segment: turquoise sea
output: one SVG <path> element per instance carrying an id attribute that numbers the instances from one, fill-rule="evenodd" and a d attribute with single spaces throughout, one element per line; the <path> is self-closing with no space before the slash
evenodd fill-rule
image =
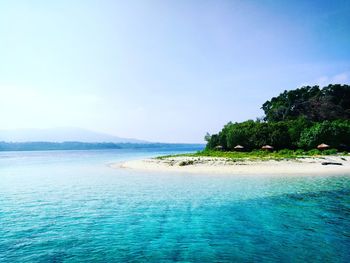
<path id="1" fill-rule="evenodd" d="M 211 262 L 350 262 L 350 175 L 289 177 L 263 176 L 202 175 L 140 172 L 124 169 L 111 169 L 108 164 L 116 161 L 139 158 L 173 152 L 173 150 L 138 150 L 15 152 L 0 152 L 0 262 Z"/>

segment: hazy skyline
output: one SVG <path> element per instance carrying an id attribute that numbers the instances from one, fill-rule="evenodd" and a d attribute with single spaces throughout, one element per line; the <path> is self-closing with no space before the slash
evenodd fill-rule
<path id="1" fill-rule="evenodd" d="M 241 121 L 262 116 L 261 105 L 267 100 L 283 91 L 309 84 L 323 86 L 331 83 L 350 84 L 350 1 L 0 1 L 0 129 L 70 127 L 78 127 L 123 137 L 162 142 L 202 142 L 206 132 L 217 132 L 229 121 Z"/>

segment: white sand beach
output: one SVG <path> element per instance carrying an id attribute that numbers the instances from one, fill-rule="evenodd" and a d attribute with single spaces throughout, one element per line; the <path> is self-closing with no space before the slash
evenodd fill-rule
<path id="1" fill-rule="evenodd" d="M 343 174 L 350 175 L 350 156 L 330 156 L 308 157 L 295 159 L 271 160 L 244 160 L 234 161 L 226 158 L 206 157 L 190 157 L 178 156 L 176 157 L 169 157 L 161 159 L 154 158 L 138 160 L 134 160 L 111 164 L 111 167 L 116 168 L 131 169 L 135 170 L 161 172 L 195 173 L 196 174 L 230 174 L 261 175 L 265 174 L 272 175 L 294 175 Z M 326 165 L 322 165 L 323 162 L 339 163 L 342 165 L 336 165 L 332 164 Z"/>

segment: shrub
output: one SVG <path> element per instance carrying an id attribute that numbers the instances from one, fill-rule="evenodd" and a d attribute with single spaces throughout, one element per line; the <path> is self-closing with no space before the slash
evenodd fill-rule
<path id="1" fill-rule="evenodd" d="M 313 149 L 308 151 L 305 153 L 308 155 L 314 156 L 312 155 L 320 155 L 321 153 L 321 151 L 317 149 Z"/>
<path id="2" fill-rule="evenodd" d="M 337 153 L 337 150 L 335 149 L 330 149 L 322 151 L 322 154 L 325 155 L 333 155 Z"/>

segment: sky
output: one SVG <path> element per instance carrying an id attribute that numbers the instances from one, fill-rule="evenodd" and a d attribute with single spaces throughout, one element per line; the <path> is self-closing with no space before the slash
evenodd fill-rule
<path id="1" fill-rule="evenodd" d="M 307 85 L 350 84 L 350 1 L 290 1 L 284 0 L 208 1 L 204 0 L 154 1 L 149 0 L 129 1 L 85 0 L 35 1 L 0 0 L 0 129 L 77 127 L 119 136 L 159 142 L 202 142 L 206 132 L 216 133 L 229 121 L 237 122 L 264 116 L 260 106 L 267 100 L 281 92 Z"/>

